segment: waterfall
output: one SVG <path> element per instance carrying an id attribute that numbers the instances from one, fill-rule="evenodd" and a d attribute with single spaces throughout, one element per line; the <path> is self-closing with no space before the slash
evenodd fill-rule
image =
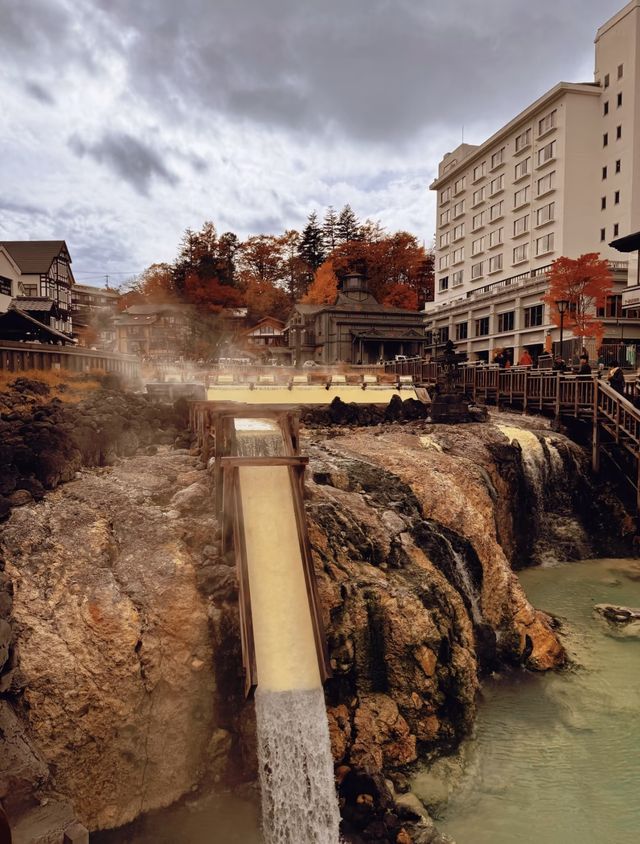
<path id="1" fill-rule="evenodd" d="M 240 468 L 239 477 L 245 522 L 243 526 L 247 559 L 258 683 L 255 700 L 264 844 L 338 844 L 340 817 L 336 792 L 327 718 L 304 579 L 289 470 L 286 466 L 249 466 Z M 285 454 L 282 430 L 272 419 L 238 419 L 234 423 L 237 455 L 248 457 L 278 456 Z"/>
<path id="2" fill-rule="evenodd" d="M 247 457 L 280 456 L 284 455 L 284 444 L 281 429 L 274 420 L 260 418 L 236 418 L 234 422 L 236 449 L 238 455 Z"/>
<path id="3" fill-rule="evenodd" d="M 258 743 L 258 756 L 262 803 L 263 832 L 266 844 L 338 844 L 340 819 L 334 781 L 333 769 L 323 689 L 277 691 L 263 690 L 259 685 L 255 697 Z"/>
<path id="4" fill-rule="evenodd" d="M 454 548 L 450 540 L 444 534 L 437 532 L 438 537 L 448 550 L 450 559 L 453 563 L 457 584 L 459 589 L 468 600 L 474 624 L 479 625 L 483 622 L 478 593 L 469 573 L 467 564 L 463 555 Z"/>
<path id="5" fill-rule="evenodd" d="M 582 559 L 591 556 L 591 549 L 585 529 L 573 513 L 571 505 L 571 487 L 578 479 L 580 468 L 575 460 L 572 469 L 568 469 L 559 448 L 560 441 L 550 436 L 539 435 L 531 431 L 513 426 L 498 424 L 497 426 L 508 439 L 520 443 L 522 468 L 533 497 L 533 507 L 536 523 L 532 537 L 533 551 L 532 558 L 535 563 L 552 565 L 563 559 Z"/>

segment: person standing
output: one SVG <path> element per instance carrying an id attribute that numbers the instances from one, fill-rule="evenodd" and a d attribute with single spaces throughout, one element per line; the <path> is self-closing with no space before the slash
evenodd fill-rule
<path id="1" fill-rule="evenodd" d="M 521 366 L 530 366 L 534 363 L 529 352 L 525 347 L 519 359 L 518 364 Z"/>

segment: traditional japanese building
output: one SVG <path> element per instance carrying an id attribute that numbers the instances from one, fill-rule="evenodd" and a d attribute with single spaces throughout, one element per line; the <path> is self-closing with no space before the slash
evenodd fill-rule
<path id="1" fill-rule="evenodd" d="M 369 290 L 366 281 L 361 275 L 351 274 L 343 279 L 334 305 L 296 304 L 287 324 L 287 329 L 292 361 L 313 361 L 318 364 L 333 364 L 341 362 L 353 364 L 370 364 L 399 355 L 414 356 L 422 355 L 425 349 L 425 333 L 422 313 L 380 304 Z"/>
<path id="2" fill-rule="evenodd" d="M 6 311 L 11 303 L 20 310 L 48 326 L 71 337 L 72 331 L 71 292 L 74 282 L 69 251 L 64 240 L 51 241 L 0 241 L 0 294 L 0 308 Z M 8 296 L 13 297 L 7 303 Z"/>

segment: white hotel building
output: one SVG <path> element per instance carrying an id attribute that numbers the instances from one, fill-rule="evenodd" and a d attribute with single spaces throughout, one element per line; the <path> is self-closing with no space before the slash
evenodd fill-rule
<path id="1" fill-rule="evenodd" d="M 574 257 L 594 251 L 611 261 L 616 287 L 605 311 L 605 342 L 640 341 L 640 311 L 622 310 L 623 288 L 637 284 L 637 254 L 621 254 L 608 245 L 613 240 L 640 230 L 640 0 L 633 0 L 598 30 L 595 41 L 595 81 L 591 83 L 558 83 L 481 145 L 462 144 L 441 159 L 436 180 L 429 186 L 438 194 L 437 209 L 435 301 L 425 306 L 427 331 L 437 327 L 440 341 L 450 338 L 472 358 L 486 359 L 496 347 L 510 348 L 516 360 L 525 346 L 535 354 L 542 350 L 549 332 L 556 341 L 560 336 L 542 299 L 547 287 L 545 272 L 553 260 L 561 256 Z"/>

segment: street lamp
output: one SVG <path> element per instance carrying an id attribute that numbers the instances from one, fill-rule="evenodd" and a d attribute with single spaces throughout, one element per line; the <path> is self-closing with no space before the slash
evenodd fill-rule
<path id="1" fill-rule="evenodd" d="M 555 302 L 558 312 L 560 316 L 560 355 L 564 360 L 563 351 L 563 337 L 564 315 L 566 311 L 570 304 L 568 300 L 556 300 Z"/>

